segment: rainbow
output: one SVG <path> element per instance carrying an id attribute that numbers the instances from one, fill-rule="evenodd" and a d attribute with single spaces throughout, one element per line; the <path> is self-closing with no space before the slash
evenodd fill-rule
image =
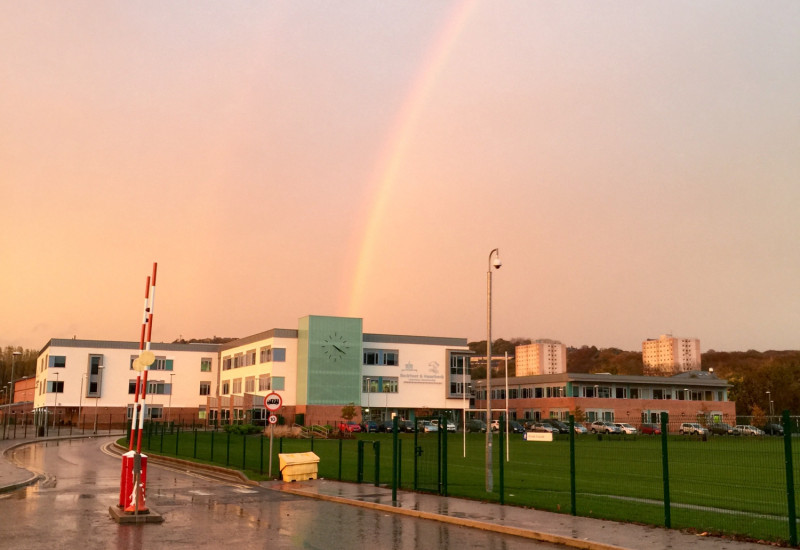
<path id="1" fill-rule="evenodd" d="M 408 147 L 416 129 L 420 114 L 441 70 L 445 65 L 470 17 L 478 4 L 478 0 L 465 0 L 455 5 L 446 19 L 445 25 L 435 40 L 426 59 L 413 82 L 377 159 L 375 174 L 367 188 L 373 190 L 366 202 L 367 221 L 360 230 L 361 244 L 357 248 L 356 268 L 349 294 L 350 298 L 346 311 L 348 316 L 361 317 L 369 268 L 369 261 L 378 246 L 379 225 L 386 215 L 388 200 L 397 182 L 397 176 Z"/>

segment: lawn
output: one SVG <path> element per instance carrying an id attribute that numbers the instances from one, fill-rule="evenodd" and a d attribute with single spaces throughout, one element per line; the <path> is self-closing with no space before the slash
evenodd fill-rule
<path id="1" fill-rule="evenodd" d="M 669 436 L 669 489 L 671 526 L 771 540 L 789 539 L 784 445 L 783 438 L 714 436 L 705 441 L 695 437 Z M 584 435 L 575 437 L 575 502 L 577 515 L 665 526 L 664 481 L 660 436 L 604 436 Z M 504 503 L 571 514 L 570 442 L 568 436 L 557 436 L 553 442 L 525 442 L 519 434 L 511 436 L 509 455 L 500 478 L 500 445 L 496 435 L 494 439 L 494 492 L 485 492 L 485 434 L 467 434 L 465 458 L 463 434 L 447 435 L 447 491 L 448 495 L 484 500 L 499 500 L 502 482 Z M 154 434 L 144 440 L 147 452 L 192 459 L 243 470 L 252 479 L 268 479 L 269 437 L 232 435 L 222 432 L 190 432 Z M 358 480 L 358 440 L 365 441 L 362 483 L 375 483 L 375 450 L 379 449 L 379 484 L 391 484 L 392 467 L 392 434 L 361 434 L 351 439 L 275 439 L 273 445 L 273 474 L 278 472 L 278 454 L 314 451 L 320 458 L 319 477 L 352 481 Z M 442 473 L 436 462 L 436 434 L 419 435 L 418 444 L 423 452 L 414 471 L 414 434 L 400 434 L 400 488 L 439 491 Z M 799 480 L 800 449 L 793 449 L 795 480 Z"/>

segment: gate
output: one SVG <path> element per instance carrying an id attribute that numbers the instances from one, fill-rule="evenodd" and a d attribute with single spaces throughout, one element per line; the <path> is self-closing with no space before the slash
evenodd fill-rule
<path id="1" fill-rule="evenodd" d="M 415 421 L 414 444 L 414 490 L 432 492 L 442 495 L 447 495 L 447 433 L 446 429 L 447 423 L 443 417 L 418 417 Z M 432 431 L 431 426 L 435 427 L 436 431 Z"/>

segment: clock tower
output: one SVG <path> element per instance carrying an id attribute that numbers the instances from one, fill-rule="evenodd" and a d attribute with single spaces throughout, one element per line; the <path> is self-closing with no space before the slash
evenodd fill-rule
<path id="1" fill-rule="evenodd" d="M 297 405 L 343 405 L 351 402 L 359 404 L 361 396 L 362 334 L 362 318 L 353 318 L 318 316 L 309 316 L 300 318 L 298 328 L 297 397 Z"/>

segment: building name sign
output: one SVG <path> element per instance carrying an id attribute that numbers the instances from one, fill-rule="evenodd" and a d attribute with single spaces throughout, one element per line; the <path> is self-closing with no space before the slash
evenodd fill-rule
<path id="1" fill-rule="evenodd" d="M 419 370 L 410 362 L 406 364 L 399 374 L 400 380 L 406 383 L 421 384 L 440 384 L 444 383 L 445 376 L 439 372 L 439 364 L 435 361 L 431 361 L 426 368 Z"/>

